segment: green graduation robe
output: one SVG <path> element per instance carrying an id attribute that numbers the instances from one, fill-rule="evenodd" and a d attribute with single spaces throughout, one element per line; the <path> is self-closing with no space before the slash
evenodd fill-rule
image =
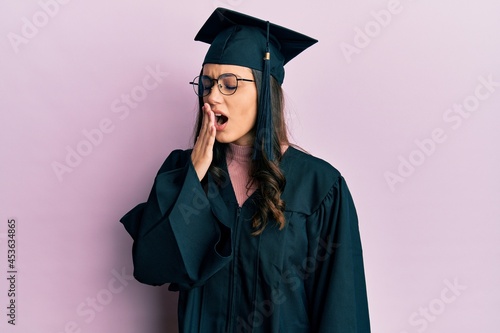
<path id="1" fill-rule="evenodd" d="M 180 291 L 178 309 L 180 333 L 217 333 L 221 332 L 286 333 L 365 333 L 370 331 L 361 245 L 355 208 L 345 181 L 338 171 L 326 162 L 289 146 L 280 164 L 286 178 L 286 184 L 282 197 L 286 204 L 285 214 L 286 226 L 280 231 L 272 220 L 260 236 L 252 236 L 251 218 L 255 209 L 253 195 L 239 208 L 229 178 L 218 188 L 210 176 L 204 190 L 190 160 L 191 151 L 174 150 L 158 172 L 148 201 L 137 206 L 124 216 L 121 221 L 134 240 L 133 250 L 134 276 L 140 282 L 152 285 L 170 283 L 169 290 Z"/>

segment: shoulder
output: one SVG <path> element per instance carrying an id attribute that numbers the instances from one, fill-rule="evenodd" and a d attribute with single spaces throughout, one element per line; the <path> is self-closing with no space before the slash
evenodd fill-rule
<path id="1" fill-rule="evenodd" d="M 341 177 L 341 173 L 336 168 L 326 161 L 293 147 L 289 147 L 284 156 L 282 162 L 283 168 L 288 169 L 294 169 L 292 170 L 287 170 L 290 176 L 299 173 L 303 176 L 310 177 L 319 177 L 324 180 L 329 179 L 333 181 Z"/>
<path id="2" fill-rule="evenodd" d="M 191 149 L 185 150 L 177 149 L 172 151 L 166 159 L 160 168 L 158 173 L 162 173 L 181 168 L 185 167 L 189 160 L 191 155 Z"/>
<path id="3" fill-rule="evenodd" d="M 287 210 L 300 211 L 306 213 L 310 213 L 319 207 L 325 198 L 332 189 L 332 187 L 338 186 L 342 178 L 341 174 L 336 168 L 326 161 L 322 159 L 309 154 L 290 146 L 284 155 L 280 165 L 284 173 L 286 180 L 285 190 L 283 193 L 284 199 L 287 203 Z"/>

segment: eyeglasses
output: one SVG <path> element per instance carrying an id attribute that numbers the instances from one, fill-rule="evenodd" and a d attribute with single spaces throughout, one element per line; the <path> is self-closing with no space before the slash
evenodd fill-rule
<path id="1" fill-rule="evenodd" d="M 193 86 L 194 91 L 197 95 L 201 97 L 205 97 L 209 95 L 213 86 L 217 83 L 217 86 L 222 95 L 232 95 L 236 92 L 238 85 L 238 81 L 255 82 L 254 80 L 239 78 L 234 74 L 230 73 L 226 73 L 221 75 L 216 79 L 211 78 L 210 76 L 204 75 L 198 76 L 194 78 L 192 82 L 188 82 Z"/>

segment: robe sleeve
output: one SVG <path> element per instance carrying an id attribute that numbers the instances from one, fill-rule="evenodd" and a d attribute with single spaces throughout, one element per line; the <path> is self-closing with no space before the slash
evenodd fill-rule
<path id="1" fill-rule="evenodd" d="M 140 204 L 129 212 L 120 220 L 134 240 L 133 249 L 134 277 L 140 282 L 152 285 L 160 285 L 166 283 L 172 283 L 170 287 L 174 290 L 187 289 L 202 285 L 209 278 L 229 262 L 231 255 L 231 244 L 230 229 L 220 222 L 212 210 L 210 202 L 197 177 L 188 152 L 177 150 L 171 153 L 156 176 L 152 190 L 146 203 Z"/>
<path id="2" fill-rule="evenodd" d="M 309 249 L 310 258 L 315 258 L 316 265 L 313 274 L 308 278 L 306 290 L 309 301 L 309 314 L 312 332 L 368 333 L 370 329 L 366 289 L 361 246 L 357 216 L 353 201 L 344 179 L 340 175 L 320 205 L 309 218 L 307 222 L 310 242 Z"/>

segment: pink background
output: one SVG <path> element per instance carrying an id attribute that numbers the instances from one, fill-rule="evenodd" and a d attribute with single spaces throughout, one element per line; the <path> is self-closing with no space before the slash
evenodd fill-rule
<path id="1" fill-rule="evenodd" d="M 284 25 L 319 39 L 319 43 L 288 65 L 285 83 L 288 117 L 294 142 L 342 170 L 355 199 L 360 220 L 373 333 L 468 332 L 495 333 L 500 325 L 500 182 L 499 171 L 500 115 L 500 2 L 492 0 L 313 1 L 218 0 L 210 1 L 76 1 L 60 0 L 22 1 L 3 0 L 0 11 L 0 157 L 0 331 L 50 333 L 73 332 L 100 332 L 143 333 L 176 332 L 176 295 L 163 287 L 146 286 L 126 279 L 132 271 L 131 254 L 132 241 L 118 221 L 125 212 L 147 198 L 156 171 L 172 149 L 189 147 L 197 99 L 187 83 L 198 73 L 207 45 L 192 41 L 195 34 L 216 6 L 225 6 Z M 7 325 L 7 219 L 17 219 L 17 326 Z M 129 107 L 120 100 L 124 95 L 133 95 Z M 452 107 L 465 103 L 461 117 Z M 66 156 L 80 152 L 86 156 L 69 158 L 69 167 Z M 156 82 L 148 73 L 160 70 Z"/>

